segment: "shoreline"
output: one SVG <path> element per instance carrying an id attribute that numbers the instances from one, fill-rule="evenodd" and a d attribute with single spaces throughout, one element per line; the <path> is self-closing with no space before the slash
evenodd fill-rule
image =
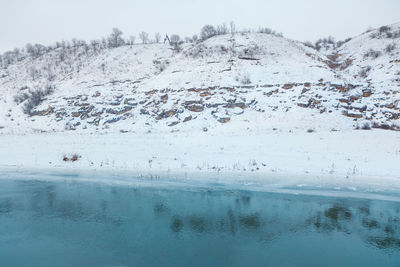
<path id="1" fill-rule="evenodd" d="M 227 175 L 220 176 L 209 174 L 194 175 L 190 178 L 184 178 L 178 174 L 171 174 L 172 177 L 143 175 L 138 176 L 130 171 L 125 171 L 70 169 L 48 169 L 0 168 L 0 180 L 10 180 L 54 182 L 73 182 L 97 184 L 102 184 L 108 186 L 126 186 L 135 188 L 139 187 L 163 189 L 200 190 L 221 190 L 230 192 L 241 191 L 284 194 L 323 197 L 346 198 L 365 199 L 400 202 L 400 187 L 395 188 L 387 186 L 373 187 L 362 184 L 339 184 L 330 183 L 318 184 L 308 180 L 308 183 L 299 183 L 308 177 L 301 177 L 291 176 L 291 179 L 285 179 L 281 174 L 274 177 L 266 175 L 261 175 L 249 177 L 228 175 L 232 179 L 227 179 Z"/>
<path id="2" fill-rule="evenodd" d="M 0 173 L 53 173 L 57 175 L 95 175 L 106 181 L 113 177 L 126 179 L 130 177 L 150 180 L 233 185 L 237 185 L 255 189 L 259 187 L 299 189 L 309 188 L 323 188 L 346 191 L 383 192 L 400 192 L 400 134 L 393 132 L 379 130 L 374 131 L 323 132 L 311 133 L 251 133 L 246 136 L 233 134 L 225 135 L 220 133 L 172 134 L 119 134 L 115 133 L 101 134 L 69 133 L 71 132 L 17 135 L 0 135 Z M 64 162 L 62 157 L 69 157 L 75 153 L 80 156 L 76 162 Z"/>

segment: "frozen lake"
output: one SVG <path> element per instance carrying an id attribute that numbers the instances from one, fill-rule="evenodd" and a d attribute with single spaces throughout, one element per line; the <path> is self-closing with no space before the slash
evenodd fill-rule
<path id="1" fill-rule="evenodd" d="M 77 181 L 67 179 L 54 181 L 48 180 L 14 179 L 10 177 L 0 179 L 0 266 L 269 266 L 400 266 L 400 202 L 357 198 L 330 197 L 258 192 L 235 189 L 217 189 L 211 186 L 192 187 L 115 185 Z"/>

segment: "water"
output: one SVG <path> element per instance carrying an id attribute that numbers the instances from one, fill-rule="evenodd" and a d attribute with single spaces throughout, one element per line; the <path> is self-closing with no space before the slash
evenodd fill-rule
<path id="1" fill-rule="evenodd" d="M 400 266 L 400 202 L 284 194 L 192 187 L 123 186 L 65 180 L 59 181 L 44 181 L 0 179 L 0 266 Z"/>

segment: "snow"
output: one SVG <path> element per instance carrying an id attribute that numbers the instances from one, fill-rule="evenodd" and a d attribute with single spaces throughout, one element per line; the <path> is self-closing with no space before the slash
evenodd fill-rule
<path id="1" fill-rule="evenodd" d="M 0 68 L 0 169 L 7 170 L 51 169 L 63 171 L 126 172 L 135 176 L 186 179 L 216 179 L 224 182 L 245 181 L 251 184 L 263 183 L 270 184 L 329 186 L 374 190 L 400 190 L 400 137 L 397 131 L 369 130 L 354 130 L 367 123 L 388 124 L 395 130 L 400 130 L 400 39 L 372 38 L 376 30 L 355 37 L 336 50 L 317 51 L 293 40 L 266 34 L 248 33 L 217 36 L 196 44 L 184 44 L 181 52 L 173 51 L 169 45 L 155 44 L 125 46 L 93 52 L 86 52 L 78 48 L 60 60 L 63 51 L 56 49 L 35 59 L 29 57 L 6 68 Z M 25 102 L 17 104 L 14 100 L 15 96 L 36 88 L 41 88 L 49 83 L 57 89 L 35 109 L 39 115 L 29 116 L 21 111 Z M 377 58 L 363 56 L 370 48 L 383 54 Z M 76 153 L 82 156 L 76 162 L 63 161 L 64 155 L 68 157 Z M 385 47 L 393 43 L 397 44 L 393 51 L 385 53 Z M 391 31 L 400 31 L 400 24 L 392 24 Z"/>
<path id="2" fill-rule="evenodd" d="M 174 133 L 166 136 L 153 134 L 143 135 L 129 133 L 123 134 L 110 133 L 106 134 L 52 133 L 20 135 L 4 135 L 0 137 L 0 170 L 57 170 L 63 172 L 71 172 L 94 171 L 98 174 L 107 173 L 127 173 L 133 177 L 144 177 L 148 179 L 166 179 L 216 181 L 223 183 L 239 182 L 252 185 L 257 184 L 287 186 L 313 186 L 334 188 L 336 186 L 374 191 L 400 191 L 400 136 L 394 132 L 379 130 L 372 131 L 293 133 L 283 131 L 266 133 L 258 132 L 245 135 L 240 133 L 231 134 L 203 132 L 196 134 Z M 63 160 L 64 156 L 70 158 L 74 153 L 81 157 L 75 162 Z"/>

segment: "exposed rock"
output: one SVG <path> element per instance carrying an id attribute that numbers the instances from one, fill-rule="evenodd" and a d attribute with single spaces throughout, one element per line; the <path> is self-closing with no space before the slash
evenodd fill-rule
<path id="1" fill-rule="evenodd" d="M 230 121 L 230 118 L 228 117 L 224 117 L 226 118 L 220 118 L 218 121 L 221 123 L 226 123 Z"/>
<path id="2" fill-rule="evenodd" d="M 362 89 L 363 95 L 361 96 L 366 97 L 370 97 L 372 95 L 372 91 L 369 89 L 364 89 L 363 91 Z"/>
<path id="3" fill-rule="evenodd" d="M 183 122 L 187 122 L 191 120 L 192 120 L 192 116 L 191 115 L 187 117 L 185 117 L 185 120 L 184 118 Z"/>
<path id="4" fill-rule="evenodd" d="M 199 105 L 193 104 L 195 105 L 190 105 L 186 107 L 189 110 L 193 112 L 202 112 L 204 109 L 204 105 Z"/>
<path id="5" fill-rule="evenodd" d="M 174 109 L 172 110 L 164 111 L 159 114 L 158 115 L 156 118 L 158 120 L 164 119 L 174 116 L 177 112 L 178 111 Z"/>
<path id="6" fill-rule="evenodd" d="M 180 121 L 175 121 L 177 122 L 173 122 L 167 125 L 170 127 L 174 126 L 180 123 L 178 122 Z"/>

